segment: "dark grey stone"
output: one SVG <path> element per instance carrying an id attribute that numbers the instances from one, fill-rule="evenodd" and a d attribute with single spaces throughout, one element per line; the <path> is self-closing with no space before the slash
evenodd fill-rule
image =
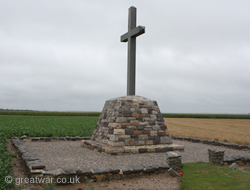
<path id="1" fill-rule="evenodd" d="M 166 152 L 166 156 L 169 158 L 172 158 L 181 157 L 182 153 L 181 155 L 181 152 L 177 152 L 169 151 L 170 152 Z"/>
<path id="2" fill-rule="evenodd" d="M 250 162 L 250 156 L 245 156 L 245 155 L 241 157 L 241 160 L 245 162 Z"/>
<path id="3" fill-rule="evenodd" d="M 110 173 L 114 174 L 118 174 L 120 171 L 120 169 L 118 168 L 112 167 L 110 171 Z"/>
<path id="4" fill-rule="evenodd" d="M 129 174 L 133 172 L 133 169 L 130 167 L 121 167 L 120 169 L 122 170 L 123 174 Z"/>
<path id="5" fill-rule="evenodd" d="M 168 171 L 171 176 L 176 177 L 180 177 L 180 176 L 174 169 L 170 168 Z"/>
<path id="6" fill-rule="evenodd" d="M 92 174 L 91 168 L 81 168 L 81 169 L 83 173 L 83 174 L 88 175 Z"/>
<path id="7" fill-rule="evenodd" d="M 133 129 L 125 129 L 125 134 L 128 135 L 133 135 L 134 131 Z"/>
<path id="8" fill-rule="evenodd" d="M 155 136 L 148 136 L 148 140 L 155 140 Z"/>
<path id="9" fill-rule="evenodd" d="M 239 166 L 235 163 L 232 163 L 229 167 L 229 168 L 234 170 L 235 169 Z"/>
<path id="10" fill-rule="evenodd" d="M 155 165 L 159 168 L 157 169 L 168 169 L 169 167 L 170 166 L 166 163 L 159 163 Z"/>
<path id="11" fill-rule="evenodd" d="M 139 153 L 146 153 L 147 152 L 147 148 L 140 148 L 139 151 Z"/>
<path id="12" fill-rule="evenodd" d="M 140 165 L 136 166 L 128 166 L 131 167 L 133 170 L 133 172 L 138 172 L 143 171 L 144 167 L 143 169 L 143 166 L 138 166 Z"/>
<path id="13" fill-rule="evenodd" d="M 151 172 L 156 171 L 158 167 L 155 165 L 150 165 L 146 164 L 142 166 L 147 170 L 144 172 Z"/>
<path id="14" fill-rule="evenodd" d="M 76 170 L 76 174 L 80 174 L 78 175 L 83 174 L 83 171 L 81 169 L 77 168 Z"/>
<path id="15" fill-rule="evenodd" d="M 51 141 L 51 138 L 50 137 L 46 137 L 44 138 L 45 142 L 47 142 Z"/>
<path id="16" fill-rule="evenodd" d="M 137 130 L 143 130 L 145 128 L 142 126 L 137 126 L 137 128 L 136 126 Z"/>
<path id="17" fill-rule="evenodd" d="M 93 169 L 95 174 L 109 173 L 111 170 L 110 168 L 95 168 Z"/>
<path id="18" fill-rule="evenodd" d="M 226 162 L 233 162 L 234 160 L 232 157 L 224 156 L 223 161 Z"/>
<path id="19" fill-rule="evenodd" d="M 62 168 L 63 172 L 66 174 L 76 174 L 76 171 L 79 169 L 75 168 Z"/>
<path id="20" fill-rule="evenodd" d="M 232 158 L 236 161 L 237 160 L 241 160 L 241 156 L 239 155 L 235 155 L 237 156 L 232 156 Z"/>

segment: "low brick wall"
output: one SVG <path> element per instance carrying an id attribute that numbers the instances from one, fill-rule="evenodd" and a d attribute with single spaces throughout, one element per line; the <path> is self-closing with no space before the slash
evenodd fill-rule
<path id="1" fill-rule="evenodd" d="M 208 149 L 209 158 L 209 162 L 220 165 L 221 165 L 225 164 L 223 162 L 224 154 L 225 150 L 224 150 Z"/>
<path id="2" fill-rule="evenodd" d="M 177 172 L 182 172 L 182 161 L 181 154 L 180 152 L 176 152 L 170 151 L 172 152 L 167 152 L 166 155 L 166 162 L 169 166 L 169 167 L 173 169 Z"/>
<path id="3" fill-rule="evenodd" d="M 209 157 L 209 162 L 220 165 L 231 165 L 232 163 L 236 163 L 240 165 L 250 165 L 250 156 L 242 155 L 237 155 L 230 157 L 224 155 L 224 152 L 226 151 L 219 149 L 221 150 L 213 149 L 208 149 Z"/>
<path id="4" fill-rule="evenodd" d="M 159 163 L 152 165 L 139 165 L 122 167 L 104 168 L 61 168 L 54 170 L 47 170 L 45 165 L 31 152 L 23 141 L 30 141 L 28 142 L 37 141 L 41 141 L 45 142 L 65 140 L 74 141 L 79 140 L 77 141 L 84 140 L 91 138 L 89 137 L 24 137 L 20 138 L 16 137 L 17 138 L 12 138 L 12 143 L 18 150 L 21 154 L 22 159 L 24 160 L 31 176 L 35 178 L 43 178 L 51 180 L 51 178 L 54 182 L 71 183 L 78 182 L 78 181 L 82 182 L 86 181 L 86 178 L 96 180 L 94 181 L 99 181 L 115 179 L 130 178 L 138 176 L 143 174 L 152 173 L 164 172 L 172 174 L 169 170 L 170 168 L 169 164 L 174 168 L 179 171 L 178 167 L 181 166 L 181 158 L 180 153 L 176 154 L 175 152 L 167 152 L 167 163 Z"/>
<path id="5" fill-rule="evenodd" d="M 171 136 L 172 139 L 188 141 L 197 143 L 210 144 L 208 145 L 220 146 L 234 149 L 241 150 L 250 150 L 250 145 L 242 145 L 235 143 L 231 143 L 216 141 L 211 140 L 207 139 L 194 138 L 190 137 L 175 136 Z"/>

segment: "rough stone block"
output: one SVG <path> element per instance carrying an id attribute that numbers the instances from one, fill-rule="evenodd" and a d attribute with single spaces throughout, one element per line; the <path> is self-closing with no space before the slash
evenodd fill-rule
<path id="1" fill-rule="evenodd" d="M 158 113 L 159 112 L 154 110 L 153 109 L 152 114 L 157 115 Z"/>
<path id="2" fill-rule="evenodd" d="M 128 128 L 126 129 L 131 129 L 136 130 L 136 126 L 132 125 L 130 125 L 126 127 Z"/>
<path id="3" fill-rule="evenodd" d="M 146 153 L 147 152 L 147 148 L 140 148 L 139 151 L 139 153 Z"/>
<path id="4" fill-rule="evenodd" d="M 148 113 L 148 109 L 144 108 L 141 108 L 141 112 L 144 114 L 147 114 Z"/>
<path id="5" fill-rule="evenodd" d="M 159 130 L 158 132 L 158 136 L 166 136 L 166 132 L 163 130 Z"/>
<path id="6" fill-rule="evenodd" d="M 158 136 L 158 132 L 156 131 L 150 131 L 150 136 Z"/>
<path id="7" fill-rule="evenodd" d="M 136 120 L 132 121 L 134 120 L 130 121 L 130 125 L 138 126 L 139 125 L 139 121 Z"/>
<path id="8" fill-rule="evenodd" d="M 138 145 L 145 145 L 145 140 L 138 140 Z"/>
<path id="9" fill-rule="evenodd" d="M 229 167 L 229 168 L 234 170 L 235 169 L 238 167 L 237 163 L 232 163 Z"/>
<path id="10" fill-rule="evenodd" d="M 108 141 L 108 144 L 111 146 L 116 146 L 114 147 L 119 146 L 123 146 L 126 144 L 122 141 L 115 142 L 111 141 Z"/>
<path id="11" fill-rule="evenodd" d="M 179 172 L 177 172 L 172 168 L 171 167 L 168 171 L 171 176 L 175 177 L 179 177 L 181 176 L 177 173 Z"/>
<path id="12" fill-rule="evenodd" d="M 153 145 L 153 140 L 146 140 L 146 145 Z"/>
<path id="13" fill-rule="evenodd" d="M 113 142 L 118 141 L 118 135 L 110 135 L 109 141 L 110 140 L 111 141 L 115 141 Z"/>
<path id="14" fill-rule="evenodd" d="M 137 130 L 143 130 L 144 128 L 144 127 L 139 125 L 139 126 L 136 127 Z"/>
<path id="15" fill-rule="evenodd" d="M 139 125 L 144 126 L 148 126 L 150 124 L 147 122 L 140 122 Z"/>
<path id="16" fill-rule="evenodd" d="M 125 135 L 125 129 L 114 129 L 113 134 L 118 135 Z"/>
<path id="17" fill-rule="evenodd" d="M 156 115 L 151 114 L 150 116 L 151 120 L 156 120 L 157 119 Z"/>
<path id="18" fill-rule="evenodd" d="M 172 144 L 172 140 L 171 137 L 167 136 L 164 136 L 160 137 L 160 143 L 163 144 Z"/>
<path id="19" fill-rule="evenodd" d="M 131 148 L 130 151 L 131 153 L 135 154 L 139 153 L 139 148 Z"/>
<path id="20" fill-rule="evenodd" d="M 138 139 L 141 140 L 147 140 L 148 139 L 148 135 L 138 135 Z"/>
<path id="21" fill-rule="evenodd" d="M 119 117 L 116 119 L 116 123 L 127 123 L 128 119 L 127 117 Z"/>
<path id="22" fill-rule="evenodd" d="M 129 135 L 119 135 L 118 138 L 121 139 L 130 139 L 132 137 Z"/>
<path id="23" fill-rule="evenodd" d="M 159 125 L 155 125 L 151 127 L 154 129 L 152 130 L 157 131 L 161 129 Z"/>
<path id="24" fill-rule="evenodd" d="M 142 131 L 134 131 L 134 134 L 137 135 L 138 135 L 142 134 Z"/>
<path id="25" fill-rule="evenodd" d="M 133 112 L 132 115 L 132 117 L 139 117 L 139 113 L 135 112 Z"/>
<path id="26" fill-rule="evenodd" d="M 138 117 L 141 118 L 145 117 L 145 114 L 139 114 Z"/>
<path id="27" fill-rule="evenodd" d="M 149 136 L 150 132 L 151 131 L 144 130 L 143 129 L 142 134 L 148 134 Z"/>

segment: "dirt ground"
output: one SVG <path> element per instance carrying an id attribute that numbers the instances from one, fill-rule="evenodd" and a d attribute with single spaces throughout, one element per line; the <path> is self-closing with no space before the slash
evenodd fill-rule
<path id="1" fill-rule="evenodd" d="M 180 181 L 179 183 L 180 178 L 176 178 L 169 176 L 169 174 L 165 172 L 162 172 L 158 174 L 152 174 L 144 175 L 132 178 L 126 178 L 126 179 L 98 182 L 92 182 L 90 181 L 78 184 L 60 185 L 56 186 L 56 190 L 82 190 L 91 189 L 92 187 L 96 190 L 116 190 L 114 189 L 121 190 L 139 190 L 137 189 L 144 190 L 156 190 L 154 189 L 163 190 L 178 190 L 180 186 Z M 16 149 L 12 144 L 9 139 L 7 146 L 7 150 L 15 155 L 12 160 L 12 166 L 15 179 L 16 178 L 29 178 L 28 171 L 23 160 L 19 156 L 19 154 Z M 23 189 L 28 190 L 43 190 L 44 188 L 39 184 L 28 184 L 22 183 L 21 185 Z M 15 189 L 17 189 L 17 185 L 16 187 Z M 18 183 L 19 185 L 19 180 Z"/>

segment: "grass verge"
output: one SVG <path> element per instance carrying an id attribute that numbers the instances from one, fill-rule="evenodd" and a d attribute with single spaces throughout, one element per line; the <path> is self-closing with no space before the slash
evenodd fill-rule
<path id="1" fill-rule="evenodd" d="M 184 174 L 182 178 L 181 190 L 237 190 L 245 190 L 250 189 L 250 171 L 244 172 L 237 170 L 232 170 L 228 168 L 223 166 L 219 166 L 209 163 L 199 162 L 195 162 L 197 163 L 189 163 L 183 164 L 183 172 Z"/>

